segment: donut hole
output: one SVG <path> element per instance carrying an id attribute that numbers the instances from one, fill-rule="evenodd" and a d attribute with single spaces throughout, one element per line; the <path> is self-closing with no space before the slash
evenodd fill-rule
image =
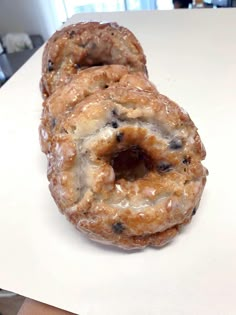
<path id="1" fill-rule="evenodd" d="M 117 152 L 112 155 L 110 163 L 113 168 L 115 175 L 115 180 L 123 179 L 127 181 L 134 181 L 144 177 L 148 174 L 153 167 L 153 162 L 151 158 L 143 149 L 138 146 L 132 146 L 124 150 Z"/>

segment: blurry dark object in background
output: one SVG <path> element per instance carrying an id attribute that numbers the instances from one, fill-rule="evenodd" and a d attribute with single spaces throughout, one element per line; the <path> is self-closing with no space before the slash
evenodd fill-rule
<path id="1" fill-rule="evenodd" d="M 213 0 L 212 2 L 214 6 L 221 7 L 231 7 L 232 5 L 232 1 L 230 0 Z"/>
<path id="2" fill-rule="evenodd" d="M 2 85 L 27 61 L 44 42 L 44 41 L 41 35 L 29 35 L 33 45 L 33 49 L 26 49 L 18 52 L 12 53 L 7 53 L 6 48 L 3 47 L 3 51 L 0 55 L 0 86 Z"/>
<path id="3" fill-rule="evenodd" d="M 188 0 L 173 0 L 173 4 L 175 9 L 184 8 L 198 7 L 217 7 L 219 8 L 236 6 L 236 0 L 192 0 L 194 1 Z"/>
<path id="4" fill-rule="evenodd" d="M 220 7 L 218 8 L 225 7 L 230 7 L 234 6 L 234 4 L 235 0 L 204 0 L 204 3 L 205 7 L 209 6 Z"/>
<path id="5" fill-rule="evenodd" d="M 0 67 L 0 87 L 4 84 L 6 80 L 7 80 L 4 72 L 2 68 L 1 69 L 1 64 Z"/>
<path id="6" fill-rule="evenodd" d="M 173 0 L 173 4 L 175 9 L 184 8 L 188 8 L 191 3 L 192 5 L 192 1 L 188 0 Z"/>

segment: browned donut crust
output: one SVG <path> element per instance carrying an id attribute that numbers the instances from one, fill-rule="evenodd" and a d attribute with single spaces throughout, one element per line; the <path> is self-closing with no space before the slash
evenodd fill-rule
<path id="1" fill-rule="evenodd" d="M 87 23 L 80 23 L 68 26 L 57 32 L 50 38 L 45 48 L 43 55 L 41 89 L 45 98 L 53 93 L 57 87 L 68 82 L 73 74 L 77 73 L 78 70 L 93 66 L 115 64 L 123 65 L 128 67 L 129 71 L 134 72 L 139 71 L 146 72 L 146 59 L 141 46 L 137 39 L 129 30 L 114 23 L 109 23 L 89 22 Z"/>
<path id="2" fill-rule="evenodd" d="M 57 126 L 48 158 L 49 163 L 48 172 L 51 193 L 60 209 L 77 228 L 86 233 L 92 239 L 130 249 L 148 246 L 162 246 L 175 236 L 182 225 L 188 223 L 198 207 L 206 179 L 207 172 L 200 162 L 205 156 L 205 150 L 195 127 L 188 114 L 176 104 L 163 95 L 132 88 L 117 86 L 112 86 L 88 97 L 74 106 L 74 110 Z"/>
<path id="3" fill-rule="evenodd" d="M 74 75 L 70 82 L 58 89 L 49 97 L 44 101 L 40 129 L 39 127 L 41 146 L 43 153 L 48 153 L 50 148 L 51 137 L 56 125 L 59 124 L 60 120 L 71 112 L 76 104 L 90 95 L 108 87 L 116 83 L 125 87 L 135 87 L 139 89 L 152 92 L 157 93 L 155 86 L 151 82 L 146 79 L 146 75 L 142 72 L 138 72 L 130 74 L 127 67 L 119 65 L 108 65 L 110 66 L 91 67 L 81 71 Z"/>

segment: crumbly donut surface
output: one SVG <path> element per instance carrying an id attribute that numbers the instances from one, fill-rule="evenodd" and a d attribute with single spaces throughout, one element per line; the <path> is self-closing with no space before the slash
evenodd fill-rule
<path id="1" fill-rule="evenodd" d="M 149 245 L 162 246 L 177 234 L 180 227 L 190 221 L 198 206 L 206 180 L 207 170 L 202 166 L 201 161 L 205 156 L 205 150 L 202 144 L 196 128 L 187 113 L 183 111 L 180 107 L 163 95 L 131 87 L 112 86 L 93 94 L 75 104 L 72 111 L 55 127 L 52 143 L 48 157 L 49 162 L 48 171 L 51 192 L 59 208 L 78 229 L 87 233 L 90 238 L 125 248 L 141 248 Z"/>
<path id="2" fill-rule="evenodd" d="M 68 26 L 57 32 L 50 38 L 45 48 L 43 56 L 41 88 L 43 95 L 45 98 L 52 94 L 58 87 L 68 83 L 73 75 L 82 69 L 93 66 L 115 64 L 127 66 L 130 72 L 146 72 L 146 59 L 140 44 L 134 35 L 127 29 L 118 25 L 117 23 L 109 23 L 89 22 L 87 23 L 80 23 Z"/>

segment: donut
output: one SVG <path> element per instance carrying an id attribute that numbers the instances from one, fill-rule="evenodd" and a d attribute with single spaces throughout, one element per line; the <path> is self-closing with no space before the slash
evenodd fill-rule
<path id="1" fill-rule="evenodd" d="M 190 222 L 198 207 L 206 180 L 207 171 L 201 162 L 205 157 L 205 150 L 195 126 L 188 114 L 175 103 L 162 94 L 137 88 L 133 86 L 112 85 L 91 95 L 81 101 L 75 102 L 73 111 L 66 116 L 55 129 L 48 157 L 48 175 L 50 191 L 59 209 L 77 229 L 87 234 L 90 239 L 127 249 L 143 248 L 147 246 L 159 247 L 165 245 L 180 231 L 182 226 Z"/>
<path id="2" fill-rule="evenodd" d="M 127 66 L 130 72 L 147 72 L 146 67 L 146 59 L 141 46 L 137 39 L 129 30 L 114 23 L 109 23 L 89 22 L 87 23 L 80 23 L 68 26 L 57 32 L 49 39 L 44 50 L 43 56 L 42 69 L 41 90 L 44 98 L 46 98 L 54 92 L 56 88 L 64 84 L 68 83 L 73 75 L 82 69 L 93 66 L 116 64 Z"/>
<path id="3" fill-rule="evenodd" d="M 108 88 L 111 84 L 118 84 L 127 87 L 133 86 L 143 90 L 150 91 L 157 93 L 155 86 L 151 82 L 146 79 L 146 76 L 144 72 L 129 73 L 128 67 L 120 65 L 107 65 L 109 66 L 91 67 L 81 71 L 74 75 L 70 82 L 58 89 L 43 102 L 43 110 L 41 120 L 41 124 L 39 128 L 41 145 L 42 151 L 45 153 L 49 152 L 51 137 L 55 128 L 55 126 L 59 124 L 61 118 L 73 111 L 74 106 L 88 96 L 100 90 Z"/>

